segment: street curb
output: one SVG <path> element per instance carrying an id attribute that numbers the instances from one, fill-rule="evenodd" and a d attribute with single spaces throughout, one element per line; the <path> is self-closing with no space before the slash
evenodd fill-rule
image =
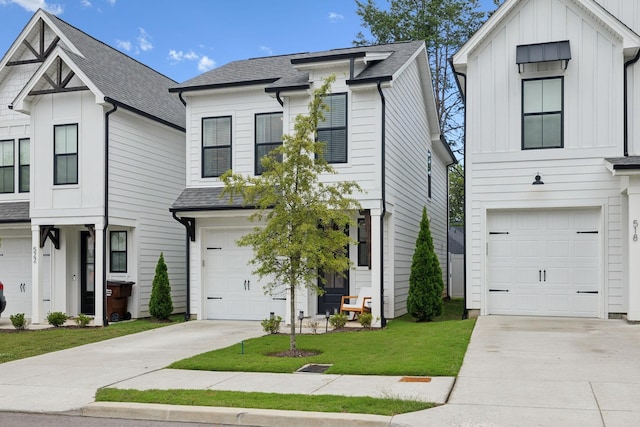
<path id="1" fill-rule="evenodd" d="M 261 409 L 215 407 L 190 406 L 159 404 L 144 404 L 124 402 L 96 402 L 88 405 L 80 411 L 83 416 L 111 418 L 120 418 L 158 421 L 216 423 L 230 425 L 265 427 L 280 427 L 286 425 L 293 425 L 303 427 L 333 427 L 339 423 L 344 423 L 354 427 L 390 427 L 392 418 L 387 416 L 364 414 L 331 413 Z"/>

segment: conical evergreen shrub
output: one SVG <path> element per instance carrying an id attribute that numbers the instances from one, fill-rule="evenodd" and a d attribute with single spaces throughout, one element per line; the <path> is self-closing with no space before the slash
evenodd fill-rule
<path id="1" fill-rule="evenodd" d="M 152 290 L 149 303 L 149 311 L 151 316 L 157 319 L 163 320 L 168 319 L 173 311 L 173 307 L 171 295 L 171 290 L 167 268 L 164 258 L 163 253 L 161 253 L 155 270 L 155 274 L 152 285 Z"/>
<path id="2" fill-rule="evenodd" d="M 416 248 L 413 257 L 409 282 L 410 282 L 409 292 L 407 300 L 407 309 L 410 315 L 419 321 L 431 321 L 434 317 L 439 316 L 442 312 L 442 294 L 444 287 L 442 272 L 437 255 L 435 252 L 432 237 L 430 231 L 426 208 L 423 208 L 419 234 L 416 243 Z"/>

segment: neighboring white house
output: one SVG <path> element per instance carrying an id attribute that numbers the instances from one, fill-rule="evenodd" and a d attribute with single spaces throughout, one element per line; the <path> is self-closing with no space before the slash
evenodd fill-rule
<path id="1" fill-rule="evenodd" d="M 440 133 L 426 50 L 422 41 L 251 59 L 230 63 L 169 89 L 185 101 L 187 116 L 187 187 L 170 209 L 185 226 L 191 239 L 189 267 L 190 314 L 199 319 L 265 319 L 271 311 L 288 319 L 286 294 L 264 295 L 262 284 L 247 264 L 253 255 L 251 247 L 237 247 L 236 240 L 256 225 L 246 220 L 252 210 L 219 197 L 223 186 L 219 176 L 229 169 L 247 175 L 259 173 L 260 157 L 280 143 L 283 133 L 292 133 L 295 117 L 306 112 L 313 91 L 331 74 L 338 76 L 327 99 L 331 109 L 330 115 L 318 129 L 319 138 L 328 142 L 327 157 L 338 175 L 320 177 L 325 180 L 356 180 L 365 191 L 357 196 L 363 210 L 353 213 L 358 225 L 350 230 L 351 236 L 360 243 L 349 250 L 354 267 L 344 280 L 336 275 L 328 280 L 323 297 L 308 293 L 299 299 L 297 308 L 309 316 L 338 308 L 342 295 L 357 295 L 361 287 L 373 287 L 372 313 L 376 319 L 393 318 L 405 313 L 411 262 L 423 206 L 427 207 L 431 222 L 431 231 L 445 277 L 447 269 L 447 166 L 456 160 Z"/>
<path id="2" fill-rule="evenodd" d="M 640 242 L 638 238 L 640 215 L 640 128 L 634 119 L 640 112 L 640 8 L 638 2 L 622 0 L 507 0 L 451 60 L 466 104 L 465 186 L 466 196 L 466 308 L 483 314 L 536 315 L 605 318 L 626 316 L 633 321 L 640 321 Z"/>
<path id="3" fill-rule="evenodd" d="M 23 313 L 34 323 L 46 322 L 47 312 L 60 311 L 72 316 L 81 313 L 95 316 L 95 323 L 100 325 L 111 313 L 105 313 L 107 280 L 135 282 L 128 307 L 133 317 L 147 316 L 151 285 L 158 256 L 163 252 L 168 265 L 176 311 L 185 311 L 184 229 L 172 219 L 167 209 L 184 188 L 184 106 L 166 90 L 175 82 L 40 9 L 32 17 L 0 62 L 0 280 L 4 283 L 8 314 Z"/>

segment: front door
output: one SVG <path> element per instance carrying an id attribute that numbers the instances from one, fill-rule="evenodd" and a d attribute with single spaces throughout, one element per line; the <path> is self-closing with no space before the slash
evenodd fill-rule
<path id="1" fill-rule="evenodd" d="M 335 310 L 339 311 L 341 303 L 342 297 L 349 295 L 349 271 L 347 270 L 343 276 L 337 273 L 322 273 L 325 280 L 324 285 L 319 278 L 319 287 L 324 290 L 324 294 L 318 297 L 318 314 L 324 314 L 328 311 L 330 313 L 334 313 Z"/>
<path id="2" fill-rule="evenodd" d="M 95 310 L 95 241 L 88 231 L 82 231 L 81 234 L 81 313 L 88 315 L 95 315 Z"/>

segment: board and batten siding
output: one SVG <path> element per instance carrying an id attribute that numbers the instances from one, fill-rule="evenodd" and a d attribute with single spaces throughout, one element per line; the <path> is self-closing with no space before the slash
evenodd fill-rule
<path id="1" fill-rule="evenodd" d="M 129 237 L 131 246 L 127 248 L 130 262 L 135 261 L 128 268 L 128 277 L 119 278 L 136 281 L 135 303 L 130 310 L 135 317 L 148 317 L 148 306 L 155 270 L 160 253 L 164 254 L 171 286 L 174 312 L 184 312 L 186 308 L 186 288 L 185 231 L 184 226 L 173 219 L 168 209 L 185 187 L 185 137 L 183 132 L 130 113 L 125 110 L 119 110 L 110 116 L 109 129 L 109 204 L 110 230 L 123 229 L 134 235 Z M 117 275 L 107 273 L 115 279 Z"/>
<path id="2" fill-rule="evenodd" d="M 623 61 L 621 41 L 571 1 L 529 1 L 512 11 L 469 56 L 467 72 L 467 133 L 466 152 L 467 236 L 467 306 L 472 309 L 484 309 L 482 301 L 486 301 L 486 251 L 487 233 L 486 216 L 488 210 L 501 209 L 601 207 L 602 224 L 600 232 L 605 302 L 604 311 L 611 313 L 626 311 L 621 269 L 621 199 L 618 182 L 606 168 L 602 158 L 622 156 L 623 120 Z M 564 149 L 521 150 L 521 79 L 564 76 Z M 517 45 L 569 39 L 572 57 L 565 72 L 556 66 L 542 66 L 535 72 L 532 65 L 519 74 L 515 58 Z M 537 172 L 545 185 L 531 186 Z"/>
<path id="3" fill-rule="evenodd" d="M 444 280 L 446 276 L 447 266 L 446 243 L 447 229 L 447 167 L 436 153 L 432 144 L 440 141 L 431 142 L 431 134 L 439 134 L 438 123 L 428 123 L 427 108 L 417 61 L 413 61 L 393 82 L 392 88 L 383 90 L 387 101 L 386 126 L 386 168 L 387 202 L 393 206 L 393 233 L 389 241 L 393 246 L 394 292 L 393 311 L 389 317 L 398 317 L 406 312 L 406 302 L 409 286 L 409 278 L 416 241 L 419 232 L 422 209 L 426 206 L 435 249 L 439 258 Z M 432 197 L 428 198 L 427 175 L 428 150 L 432 152 Z"/>

